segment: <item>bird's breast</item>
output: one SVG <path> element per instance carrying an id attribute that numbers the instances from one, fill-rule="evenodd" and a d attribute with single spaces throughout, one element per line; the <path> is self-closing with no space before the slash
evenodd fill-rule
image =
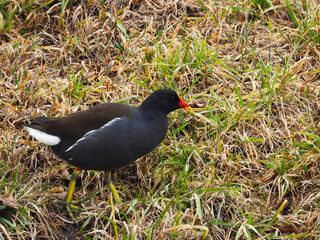
<path id="1" fill-rule="evenodd" d="M 167 117 L 163 118 L 148 119 L 148 121 L 137 121 L 133 122 L 133 126 L 130 129 L 130 140 L 132 148 L 134 155 L 138 158 L 150 152 L 160 144 L 163 140 L 165 138 L 168 127 Z"/>

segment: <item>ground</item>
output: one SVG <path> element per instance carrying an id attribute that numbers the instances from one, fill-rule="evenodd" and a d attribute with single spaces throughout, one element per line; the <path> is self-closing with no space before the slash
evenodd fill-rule
<path id="1" fill-rule="evenodd" d="M 198 1 L 194 0 L 66 1 L 1 1 L 0 6 L 0 134 L 0 239 L 320 239 L 320 51 L 320 9 L 316 0 L 254 0 Z M 23 125 L 32 121 L 33 116 L 57 117 L 82 110 L 103 102 L 120 102 L 138 106 L 153 90 L 169 88 L 179 91 L 182 98 L 194 108 L 194 112 L 179 110 L 169 115 L 170 126 L 166 139 L 157 149 L 130 165 L 113 172 L 113 180 L 123 203 L 117 204 L 112 201 L 110 191 L 103 186 L 103 173 L 92 171 L 83 172 L 76 185 L 75 200 L 98 193 L 73 212 L 80 225 L 75 225 L 67 212 L 63 201 L 73 168 L 55 156 L 50 149 L 29 136 Z"/>

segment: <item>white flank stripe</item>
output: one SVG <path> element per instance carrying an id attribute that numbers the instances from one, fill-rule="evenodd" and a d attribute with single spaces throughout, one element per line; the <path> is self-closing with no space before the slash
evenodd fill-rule
<path id="1" fill-rule="evenodd" d="M 81 138 L 76 141 L 76 143 L 75 143 L 68 148 L 65 152 L 67 152 L 71 150 L 73 148 L 80 142 L 86 139 L 88 136 L 97 131 L 100 129 L 104 129 L 111 126 L 112 125 L 116 122 L 122 119 L 118 117 L 119 118 L 116 118 L 107 123 L 101 127 L 102 128 L 92 130 L 88 132 Z"/>
<path id="2" fill-rule="evenodd" d="M 47 145 L 52 146 L 59 144 L 59 142 L 62 140 L 59 137 L 52 135 L 46 133 L 36 129 L 25 126 L 25 127 L 31 136 L 32 136 L 37 140 Z"/>

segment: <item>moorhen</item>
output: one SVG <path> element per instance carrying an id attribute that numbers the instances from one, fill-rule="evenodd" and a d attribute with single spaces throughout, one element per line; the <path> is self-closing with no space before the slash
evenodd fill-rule
<path id="1" fill-rule="evenodd" d="M 162 89 L 154 92 L 137 107 L 119 103 L 105 103 L 95 106 L 84 111 L 77 112 L 63 117 L 56 118 L 38 117 L 34 118 L 33 123 L 24 125 L 32 137 L 43 143 L 50 146 L 55 154 L 64 160 L 69 164 L 76 167 L 71 179 L 66 199 L 67 204 L 71 203 L 75 185 L 76 179 L 81 170 L 95 170 L 106 171 L 105 179 L 107 184 L 113 195 L 116 202 L 121 202 L 120 198 L 111 181 L 111 171 L 117 169 L 133 162 L 144 155 L 148 153 L 158 146 L 165 137 L 168 127 L 167 114 L 179 108 L 190 109 L 192 108 L 181 99 L 177 92 L 169 89 Z"/>

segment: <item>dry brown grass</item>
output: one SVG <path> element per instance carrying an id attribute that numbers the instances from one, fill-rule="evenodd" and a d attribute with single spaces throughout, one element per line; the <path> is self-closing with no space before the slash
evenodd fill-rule
<path id="1" fill-rule="evenodd" d="M 319 36 L 319 8 L 316 1 L 288 2 L 274 2 L 270 8 L 260 10 L 250 1 L 214 1 L 175 0 L 115 1 L 102 4 L 97 0 L 87 3 L 75 0 L 70 8 L 63 9 L 59 0 L 49 5 L 28 1 L 1 3 L 1 13 L 7 21 L 0 35 L 0 122 L 1 126 L 0 161 L 0 239 L 267 239 L 317 239 L 320 235 L 320 137 Z M 79 218 L 80 228 L 74 225 L 68 215 L 63 202 L 72 169 L 50 152 L 49 148 L 31 139 L 23 128 L 24 123 L 31 121 L 31 114 L 56 117 L 78 111 L 105 101 L 119 101 L 137 105 L 154 89 L 169 87 L 183 91 L 183 98 L 194 107 L 203 107 L 202 111 L 193 115 L 176 112 L 170 116 L 171 123 L 168 137 L 160 147 L 137 162 L 114 173 L 113 178 L 124 204 L 112 205 L 109 190 L 104 190 L 100 172 L 85 172 L 77 182 L 76 199 L 101 191 L 95 197 L 81 205 L 82 211 L 74 214 Z M 14 23 L 10 28 L 7 13 L 12 11 Z M 185 124 L 188 124 L 173 134 L 169 134 Z M 34 3 L 28 8 L 23 8 L 28 3 Z M 289 15 L 294 12 L 296 19 Z"/>

